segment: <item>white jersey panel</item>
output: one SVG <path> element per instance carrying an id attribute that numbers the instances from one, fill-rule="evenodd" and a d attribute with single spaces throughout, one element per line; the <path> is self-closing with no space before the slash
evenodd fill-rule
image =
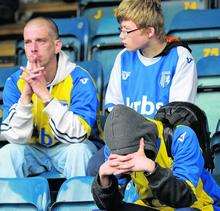
<path id="1" fill-rule="evenodd" d="M 176 69 L 176 72 L 173 78 L 170 90 L 169 102 L 178 101 L 187 101 L 193 103 L 195 102 L 195 99 L 197 91 L 197 72 L 196 65 L 194 59 L 191 54 L 186 48 L 179 46 L 177 49 L 178 55 L 179 57 Z"/>

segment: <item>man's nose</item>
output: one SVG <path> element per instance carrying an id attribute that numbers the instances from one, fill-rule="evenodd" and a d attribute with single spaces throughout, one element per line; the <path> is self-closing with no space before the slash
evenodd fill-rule
<path id="1" fill-rule="evenodd" d="M 32 52 L 36 52 L 38 49 L 37 43 L 35 42 L 33 42 L 31 46 L 31 50 Z"/>

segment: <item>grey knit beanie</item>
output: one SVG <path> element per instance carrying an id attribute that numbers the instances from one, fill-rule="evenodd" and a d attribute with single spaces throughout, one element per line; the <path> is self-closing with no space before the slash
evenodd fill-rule
<path id="1" fill-rule="evenodd" d="M 157 151 L 155 144 L 158 134 L 156 125 L 143 117 L 143 116 L 132 109 L 126 106 L 122 105 L 116 105 L 107 117 L 104 129 L 104 139 L 107 145 L 110 149 L 112 153 L 123 155 L 136 152 L 139 148 L 140 139 L 143 137 L 145 141 L 145 152 L 146 156 L 150 158 L 155 159 Z"/>

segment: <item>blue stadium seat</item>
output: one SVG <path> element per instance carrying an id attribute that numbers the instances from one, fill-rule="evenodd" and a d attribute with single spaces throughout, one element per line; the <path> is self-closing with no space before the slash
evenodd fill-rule
<path id="1" fill-rule="evenodd" d="M 84 176 L 86 177 L 74 177 L 67 180 L 63 183 L 58 193 L 56 201 L 52 206 L 51 209 L 53 211 L 82 211 L 92 211 L 98 209 L 93 199 L 91 192 L 91 186 L 93 179 L 93 177 L 88 177 Z"/>
<path id="2" fill-rule="evenodd" d="M 208 5 L 207 0 L 189 0 L 185 1 L 179 0 L 172 0 L 170 1 L 162 1 L 162 8 L 165 21 L 165 30 L 167 33 L 170 29 L 171 23 L 177 13 L 184 10 L 192 10 L 203 9 L 207 9 L 208 7 Z"/>
<path id="3" fill-rule="evenodd" d="M 219 115 L 220 101 L 220 56 L 211 56 L 200 59 L 197 64 L 198 76 L 198 88 L 197 93 L 196 104 L 200 107 L 205 111 L 207 115 L 210 132 L 214 133 L 216 129 L 217 124 L 220 117 Z"/>
<path id="4" fill-rule="evenodd" d="M 219 39 L 220 29 L 220 21 L 219 23 L 220 15 L 220 9 L 206 9 L 202 10 L 187 10 L 179 12 L 173 19 L 171 25 L 169 29 L 168 34 L 173 35 L 177 37 L 179 37 L 183 40 L 191 41 L 197 41 L 201 40 L 201 41 L 213 39 Z"/>
<path id="5" fill-rule="evenodd" d="M 83 11 L 82 15 L 89 19 L 91 32 L 91 37 L 89 47 L 89 51 L 88 60 L 95 60 L 100 61 L 103 67 L 104 89 L 106 88 L 109 78 L 110 73 L 113 66 L 114 61 L 117 54 L 123 47 L 120 41 L 119 37 L 119 33 L 118 29 L 119 25 L 115 17 L 114 16 L 114 12 L 115 6 L 108 6 L 110 7 L 105 7 L 89 8 Z"/>
<path id="6" fill-rule="evenodd" d="M 62 48 L 70 57 L 72 61 L 76 61 L 83 60 L 87 53 L 89 34 L 89 24 L 87 18 L 83 17 L 77 17 L 75 18 L 61 18 L 53 19 L 56 24 L 57 24 L 59 31 L 60 37 L 63 43 L 63 47 Z"/>
<path id="7" fill-rule="evenodd" d="M 120 45 L 116 45 L 114 46 L 105 46 L 101 47 L 101 46 L 97 48 L 93 48 L 92 57 L 92 59 L 99 61 L 100 61 L 103 67 L 103 95 L 104 97 L 105 93 L 108 83 L 111 71 L 116 57 L 118 53 L 122 50 L 122 46 Z"/>
<path id="8" fill-rule="evenodd" d="M 82 15 L 85 11 L 85 10 L 93 8 L 113 6 L 117 6 L 120 2 L 120 0 L 78 0 L 79 9 L 78 10 L 78 16 L 82 16 Z"/>
<path id="9" fill-rule="evenodd" d="M 43 178 L 39 177 L 34 177 L 30 178 L 0 178 L 0 210 L 9 211 L 27 210 L 29 211 L 33 210 L 44 211 L 48 210 L 48 207 L 50 203 L 50 196 L 48 184 L 47 180 Z"/>
<path id="10" fill-rule="evenodd" d="M 21 66 L 25 66 L 27 62 L 27 60 L 24 49 L 24 44 L 23 40 L 18 40 L 17 43 L 16 52 L 17 50 L 17 64 Z"/>
<path id="11" fill-rule="evenodd" d="M 201 58 L 209 56 L 220 56 L 220 42 L 217 40 L 211 40 L 210 38 L 210 40 L 204 43 L 205 42 L 197 43 L 199 42 L 191 43 L 189 45 L 190 49 L 191 47 L 192 53 L 192 54 L 196 62 L 198 62 Z"/>
<path id="12" fill-rule="evenodd" d="M 117 6 L 110 6 L 106 7 L 101 7 L 89 8 L 84 10 L 81 15 L 89 20 L 90 28 L 90 35 L 92 39 L 92 40 L 97 39 L 102 36 L 106 36 L 106 40 L 104 39 L 101 43 L 116 42 L 116 43 L 120 42 L 119 38 L 118 37 L 119 33 L 118 28 L 119 24 L 114 16 L 114 11 L 116 7 Z M 109 38 L 115 38 L 113 41 Z M 100 43 L 98 40 L 97 43 Z"/>

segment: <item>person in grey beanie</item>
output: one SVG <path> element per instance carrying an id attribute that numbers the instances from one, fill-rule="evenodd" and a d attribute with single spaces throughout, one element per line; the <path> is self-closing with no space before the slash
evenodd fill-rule
<path id="1" fill-rule="evenodd" d="M 220 188 L 209 173 L 204 167 L 204 161 L 197 137 L 194 131 L 189 127 L 185 125 L 178 125 L 174 130 L 172 135 L 171 156 L 169 158 L 165 143 L 163 122 L 157 120 L 147 119 L 132 109 L 123 105 L 116 105 L 107 118 L 104 129 L 104 139 L 111 152 L 107 161 L 99 167 L 99 171 L 93 182 L 92 191 L 95 202 L 100 209 L 121 211 L 124 210 L 174 210 L 178 210 L 184 208 L 187 210 L 216 210 L 220 209 L 219 200 L 220 202 Z M 135 204 L 130 204 L 123 201 L 123 197 L 120 192 L 116 176 L 120 174 L 129 174 L 136 188 L 139 197 Z"/>

